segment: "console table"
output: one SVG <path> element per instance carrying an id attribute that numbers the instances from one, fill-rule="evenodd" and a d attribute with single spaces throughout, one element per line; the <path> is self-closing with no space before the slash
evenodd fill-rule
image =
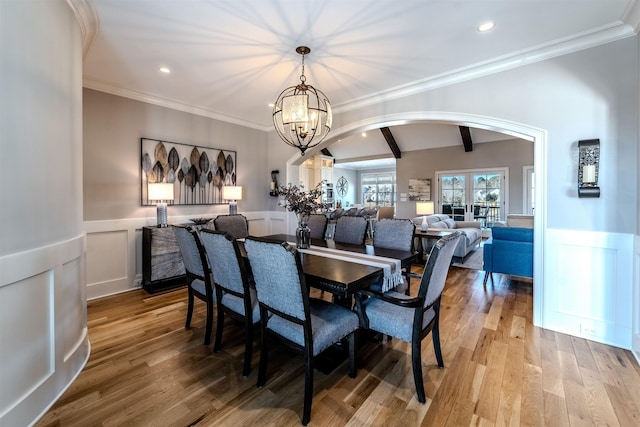
<path id="1" fill-rule="evenodd" d="M 143 227 L 142 258 L 142 273 L 143 277 L 142 282 L 143 288 L 150 293 L 154 293 L 179 287 L 186 285 L 185 278 L 185 271 L 180 250 L 171 227 L 157 228 L 159 227 Z"/>

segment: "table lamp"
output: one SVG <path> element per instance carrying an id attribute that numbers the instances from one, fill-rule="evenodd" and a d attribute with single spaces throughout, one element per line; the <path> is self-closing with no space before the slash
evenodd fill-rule
<path id="1" fill-rule="evenodd" d="M 151 201 L 156 201 L 157 211 L 157 217 L 158 227 L 167 227 L 167 201 L 174 201 L 174 185 L 171 183 L 148 183 L 148 199 Z"/>
<path id="2" fill-rule="evenodd" d="M 423 215 L 421 226 L 422 231 L 428 231 L 428 223 L 426 217 L 428 215 L 434 214 L 434 201 L 429 201 L 425 202 L 416 202 L 416 215 Z"/>
<path id="3" fill-rule="evenodd" d="M 224 200 L 229 200 L 229 215 L 237 215 L 237 201 L 242 199 L 242 186 L 224 186 L 222 189 L 222 196 Z"/>

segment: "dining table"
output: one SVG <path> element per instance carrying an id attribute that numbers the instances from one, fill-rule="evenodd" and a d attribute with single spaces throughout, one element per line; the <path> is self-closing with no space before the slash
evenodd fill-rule
<path id="1" fill-rule="evenodd" d="M 348 261 L 343 259 L 328 257 L 301 252 L 301 262 L 307 286 L 331 293 L 334 298 L 334 302 L 351 307 L 353 295 L 360 290 L 364 289 L 381 280 L 384 272 L 381 267 L 364 263 Z M 377 248 L 372 245 L 360 245 L 341 243 L 336 242 L 330 239 L 311 239 L 311 248 L 316 247 L 386 258 L 400 261 L 400 268 L 409 268 L 416 261 L 417 253 L 412 251 L 404 251 L 382 248 Z M 295 246 L 296 236 L 283 234 L 274 234 L 259 237 L 275 241 L 286 241 Z M 243 245 L 240 251 L 246 256 Z"/>

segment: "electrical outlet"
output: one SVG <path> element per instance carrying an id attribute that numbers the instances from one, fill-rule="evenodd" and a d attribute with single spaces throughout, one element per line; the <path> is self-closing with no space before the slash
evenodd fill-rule
<path id="1" fill-rule="evenodd" d="M 133 283 L 134 287 L 138 288 L 142 287 L 142 279 L 134 279 Z"/>
<path id="2" fill-rule="evenodd" d="M 592 335 L 599 335 L 598 331 L 594 326 L 588 325 L 581 325 L 581 332 L 585 334 Z"/>

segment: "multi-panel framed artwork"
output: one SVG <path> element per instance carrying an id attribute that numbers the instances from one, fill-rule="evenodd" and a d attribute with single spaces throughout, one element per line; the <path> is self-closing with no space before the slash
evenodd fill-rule
<path id="1" fill-rule="evenodd" d="M 155 201 L 150 201 L 148 197 L 148 183 L 168 183 L 173 184 L 174 199 L 172 205 L 179 205 L 225 204 L 229 202 L 222 199 L 222 187 L 229 185 L 236 185 L 237 155 L 235 151 L 163 141 L 155 139 L 141 138 L 141 206 L 155 205 Z"/>
<path id="2" fill-rule="evenodd" d="M 410 202 L 411 201 L 431 201 L 431 179 L 413 179 L 409 179 L 408 192 Z"/>

